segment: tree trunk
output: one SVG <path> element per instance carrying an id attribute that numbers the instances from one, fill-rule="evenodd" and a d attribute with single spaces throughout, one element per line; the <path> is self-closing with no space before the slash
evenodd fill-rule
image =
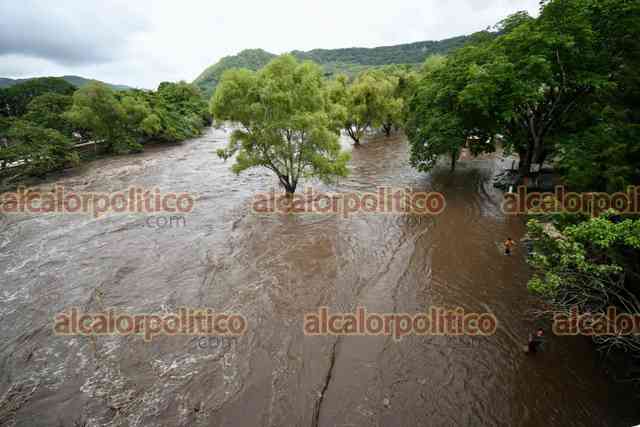
<path id="1" fill-rule="evenodd" d="M 296 184 L 298 183 L 291 183 L 288 176 L 278 176 L 279 180 L 281 184 L 284 188 L 287 196 L 292 196 L 295 192 L 297 186 Z"/>
<path id="2" fill-rule="evenodd" d="M 383 124 L 383 129 L 385 133 L 386 137 L 390 137 L 392 129 L 392 124 Z"/>
<path id="3" fill-rule="evenodd" d="M 347 128 L 346 129 L 347 133 L 354 142 L 354 145 L 358 146 L 360 145 L 360 141 L 356 134 L 352 129 L 353 128 L 349 127 Z"/>
<path id="4" fill-rule="evenodd" d="M 535 151 L 533 154 L 533 163 L 538 163 L 542 166 L 542 165 L 546 159 L 548 153 L 547 152 L 544 148 L 544 146 L 541 142 L 541 144 L 537 146 Z"/>
<path id="5" fill-rule="evenodd" d="M 526 177 L 530 175 L 530 171 L 531 167 L 533 152 L 530 146 L 525 150 L 519 151 L 520 162 L 519 163 L 519 176 Z"/>
<path id="6" fill-rule="evenodd" d="M 450 171 L 451 173 L 455 172 L 455 170 L 459 154 L 460 153 L 456 150 L 451 153 L 451 165 Z"/>

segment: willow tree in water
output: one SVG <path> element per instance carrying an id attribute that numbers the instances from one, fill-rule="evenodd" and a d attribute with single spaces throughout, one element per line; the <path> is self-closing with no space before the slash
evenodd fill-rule
<path id="1" fill-rule="evenodd" d="M 339 142 L 339 131 L 333 119 L 333 105 L 329 100 L 320 66 L 310 62 L 298 62 L 292 55 L 282 55 L 257 72 L 241 69 L 228 70 L 223 76 L 211 101 L 211 111 L 217 123 L 228 121 L 238 124 L 238 129 L 234 130 L 227 146 L 216 153 L 225 160 L 236 155 L 232 170 L 237 174 L 254 167 L 265 167 L 275 173 L 288 195 L 293 193 L 303 177 L 317 177 L 324 181 L 347 174 L 348 153 L 342 151 Z"/>

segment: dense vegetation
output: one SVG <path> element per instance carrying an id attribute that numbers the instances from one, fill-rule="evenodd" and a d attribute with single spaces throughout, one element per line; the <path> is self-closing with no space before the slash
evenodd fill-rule
<path id="1" fill-rule="evenodd" d="M 432 55 L 448 53 L 462 46 L 468 38 L 464 35 L 440 41 L 428 41 L 397 45 L 372 48 L 316 49 L 306 52 L 293 50 L 292 55 L 301 60 L 311 60 L 321 65 L 327 77 L 345 74 L 352 77 L 371 68 L 394 64 L 411 64 L 416 66 Z M 263 67 L 276 56 L 261 49 L 242 50 L 238 55 L 225 57 L 215 64 L 205 70 L 193 83 L 200 88 L 207 98 L 212 94 L 224 71 L 231 68 L 244 68 L 255 71 Z"/>
<path id="2" fill-rule="evenodd" d="M 517 152 L 520 157 L 521 174 L 528 175 L 532 163 L 542 164 L 546 160 L 559 156 L 561 167 L 566 170 L 573 184 L 592 189 L 620 189 L 627 183 L 638 179 L 638 147 L 629 141 L 638 135 L 632 106 L 637 100 L 637 74 L 630 71 L 637 65 L 637 46 L 633 46 L 634 19 L 638 19 L 635 3 L 626 1 L 546 1 L 539 19 L 534 19 L 521 12 L 501 22 L 499 37 L 477 35 L 469 44 L 450 55 L 443 66 L 431 68 L 419 85 L 420 96 L 415 98 L 408 133 L 412 143 L 412 162 L 419 168 L 429 168 L 434 155 L 457 152 L 469 137 L 478 137 L 480 142 L 473 148 L 479 151 L 494 150 L 493 135 L 504 135 L 505 148 Z M 590 183 L 584 173 L 590 162 L 605 166 L 605 171 L 589 170 L 593 174 Z M 430 139 L 438 140 L 442 135 L 447 143 L 429 143 Z M 606 171 L 615 163 L 616 172 Z M 602 151 L 604 139 L 609 149 Z"/>
<path id="3" fill-rule="evenodd" d="M 462 46 L 468 40 L 465 35 L 439 41 L 425 41 L 399 45 L 370 48 L 319 49 L 315 49 L 307 52 L 299 51 L 292 51 L 293 55 L 302 60 L 311 60 L 320 64 L 337 63 L 357 64 L 374 66 L 396 64 L 413 64 L 422 63 L 428 56 L 448 53 Z"/>
<path id="4" fill-rule="evenodd" d="M 294 193 L 301 179 L 312 176 L 326 180 L 346 174 L 347 155 L 340 150 L 338 140 L 341 130 L 350 136 L 357 147 L 366 134 L 374 130 L 382 130 L 387 136 L 404 125 L 408 111 L 408 104 L 418 75 L 411 67 L 394 65 L 368 70 L 351 79 L 345 75 L 339 75 L 334 79 L 326 79 L 319 65 L 311 61 L 299 62 L 291 53 L 272 60 L 264 67 L 256 72 L 241 68 L 232 68 L 225 72 L 211 100 L 211 112 L 217 123 L 233 122 L 242 126 L 234 131 L 227 147 L 217 153 L 222 158 L 227 159 L 237 154 L 232 170 L 237 173 L 253 167 L 263 167 L 273 171 L 288 194 Z"/>
<path id="5" fill-rule="evenodd" d="M 394 130 L 402 127 L 406 119 L 408 102 L 413 93 L 415 82 L 417 75 L 410 67 L 396 66 L 389 66 L 362 72 L 351 81 L 346 75 L 338 75 L 329 85 L 329 97 L 337 106 L 335 118 L 354 142 L 358 146 L 367 132 L 373 129 L 381 129 L 388 136 Z"/>
<path id="6" fill-rule="evenodd" d="M 198 86 L 207 99 L 211 96 L 214 90 L 221 78 L 223 73 L 228 69 L 239 68 L 255 71 L 259 70 L 277 56 L 260 49 L 247 49 L 234 56 L 228 56 L 223 58 L 215 64 L 209 67 L 196 78 L 193 83 Z"/>
<path id="7" fill-rule="evenodd" d="M 65 75 L 67 76 L 57 77 L 78 88 L 80 88 L 94 81 L 94 80 L 84 78 L 79 76 L 71 75 Z M 0 88 L 6 88 L 17 85 L 36 79 L 37 78 L 16 79 L 4 78 L 0 78 Z M 132 88 L 124 85 L 119 85 L 115 84 L 105 83 L 106 85 L 115 90 L 128 90 Z"/>
<path id="8" fill-rule="evenodd" d="M 531 165 L 552 161 L 569 189 L 578 191 L 615 192 L 640 183 L 640 78 L 637 72 L 640 61 L 640 2 L 627 0 L 552 0 L 542 2 L 541 15 L 535 19 L 522 12 L 509 17 L 499 24 L 497 34 L 481 33 L 474 35 L 468 44 L 442 59 L 427 61 L 410 104 L 406 129 L 411 144 L 411 163 L 420 170 L 431 170 L 441 155 L 451 156 L 453 167 L 461 149 L 467 145 L 475 152 L 491 152 L 497 149 L 496 135 L 501 135 L 502 149 L 516 152 L 520 159 L 520 176 L 531 175 Z M 640 221 L 636 216 L 613 211 L 598 216 L 566 214 L 540 216 L 529 224 L 530 235 L 535 241 L 530 261 L 535 273 L 528 286 L 547 302 L 545 313 L 568 313 L 573 306 L 581 313 L 604 314 L 609 306 L 617 307 L 619 313 L 640 314 Z M 624 349 L 636 357 L 640 356 L 640 341 L 633 335 L 595 337 L 595 341 L 604 349 Z M 550 195 L 546 203 L 558 204 Z"/>
<path id="9" fill-rule="evenodd" d="M 206 103 L 197 88 L 187 83 L 162 83 L 156 92 L 139 90 L 115 91 L 106 85 L 98 82 L 92 82 L 78 89 L 62 79 L 56 78 L 31 79 L 24 83 L 0 90 L 0 176 L 5 184 L 15 183 L 27 175 L 39 175 L 80 162 L 81 157 L 75 146 L 81 143 L 94 142 L 106 153 L 124 153 L 141 151 L 145 143 L 152 141 L 179 141 L 199 135 L 204 126 L 211 122 Z"/>

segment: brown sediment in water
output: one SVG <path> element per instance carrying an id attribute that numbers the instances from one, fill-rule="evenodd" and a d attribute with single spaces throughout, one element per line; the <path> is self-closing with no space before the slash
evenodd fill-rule
<path id="1" fill-rule="evenodd" d="M 353 151 L 352 175 L 333 185 L 310 184 L 324 192 L 368 192 L 382 186 L 444 193 L 447 209 L 439 216 L 385 215 L 254 215 L 249 208 L 254 194 L 277 188 L 276 179 L 266 171 L 251 171 L 236 177 L 213 153 L 227 138 L 221 130 L 211 130 L 207 135 L 179 146 L 157 148 L 131 158 L 100 159 L 60 182 L 79 191 L 118 191 L 129 186 L 158 187 L 164 192 L 194 192 L 198 201 L 182 227 L 160 229 L 146 227 L 143 215 L 117 215 L 98 219 L 82 215 L 8 216 L 0 232 L 0 317 L 1 353 L 0 408 L 17 408 L 0 413 L 18 426 L 72 425 L 80 416 L 90 425 L 177 426 L 181 425 L 358 426 L 383 425 L 630 425 L 637 413 L 630 390 L 607 379 L 587 338 L 549 337 L 548 350 L 533 358 L 525 356 L 513 337 L 522 337 L 522 345 L 536 325 L 526 312 L 537 303 L 524 286 L 529 276 L 522 247 L 516 247 L 513 257 L 503 257 L 498 244 L 510 235 L 517 241 L 526 233 L 522 219 L 501 213 L 501 193 L 492 187 L 491 178 L 503 165 L 491 157 L 460 162 L 452 175 L 446 165 L 430 174 L 418 173 L 408 165 L 407 145 L 401 137 L 376 139 Z M 187 306 L 242 313 L 249 321 L 248 333 L 234 341 L 202 348 L 194 337 L 156 337 L 150 344 L 137 337 L 55 337 L 52 328 L 54 314 L 73 306 L 89 311 L 112 308 L 133 313 L 169 313 Z M 398 342 L 383 336 L 306 337 L 303 333 L 303 315 L 324 306 L 343 313 L 362 305 L 372 312 L 421 312 L 432 306 L 455 307 L 482 313 L 489 307 L 501 323 L 495 336 L 409 336 Z"/>

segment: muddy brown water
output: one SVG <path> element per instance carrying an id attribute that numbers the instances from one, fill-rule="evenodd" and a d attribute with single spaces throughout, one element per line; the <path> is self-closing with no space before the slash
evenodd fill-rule
<path id="1" fill-rule="evenodd" d="M 544 353 L 526 357 L 519 346 L 537 323 L 526 315 L 536 302 L 525 289 L 529 273 L 521 246 L 512 257 L 502 256 L 496 244 L 509 236 L 520 239 L 525 231 L 522 219 L 503 215 L 500 210 L 501 193 L 491 188 L 492 175 L 507 164 L 492 158 L 463 161 L 454 175 L 439 169 L 430 174 L 418 173 L 408 165 L 406 143 L 400 138 L 373 141 L 353 151 L 350 177 L 320 189 L 343 192 L 375 190 L 377 186 L 410 187 L 417 191 L 441 191 L 447 199 L 446 212 L 436 217 L 367 214 L 346 219 L 333 215 L 253 215 L 248 205 L 256 192 L 274 189 L 275 179 L 266 171 L 250 171 L 236 177 L 213 153 L 225 143 L 228 133 L 212 129 L 203 137 L 178 146 L 153 148 L 140 155 L 99 160 L 58 180 L 73 191 L 117 191 L 133 186 L 197 194 L 196 208 L 179 227 L 149 228 L 143 215 L 114 215 L 99 219 L 84 215 L 14 215 L 2 218 L 0 238 L 0 397 L 0 425 L 39 426 L 624 426 L 640 420 L 632 391 L 609 379 L 587 339 L 550 337 Z M 61 337 L 52 335 L 53 315 L 71 307 L 95 312 L 109 308 L 132 313 L 163 313 L 185 306 L 239 312 L 247 318 L 250 326 L 244 337 L 204 343 L 193 337 L 158 337 L 148 344 L 138 337 Z M 459 307 L 480 313 L 490 308 L 500 322 L 498 333 L 489 337 L 408 336 L 398 343 L 389 337 L 310 337 L 303 335 L 302 316 L 322 306 L 337 312 L 364 305 L 369 311 L 418 313 L 432 306 Z"/>

